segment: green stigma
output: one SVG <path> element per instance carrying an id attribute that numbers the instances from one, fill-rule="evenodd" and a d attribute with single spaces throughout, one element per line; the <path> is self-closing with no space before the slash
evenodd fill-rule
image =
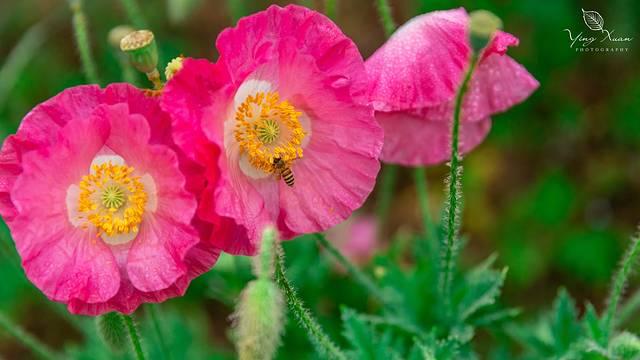
<path id="1" fill-rule="evenodd" d="M 113 185 L 108 187 L 103 191 L 101 201 L 102 199 L 102 204 L 105 208 L 112 209 L 116 210 L 123 206 L 125 202 L 125 195 L 123 190 L 119 186 Z"/>
<path id="2" fill-rule="evenodd" d="M 256 127 L 258 139 L 265 144 L 270 144 L 274 142 L 278 138 L 280 130 L 279 124 L 275 121 L 270 119 L 265 119 Z"/>

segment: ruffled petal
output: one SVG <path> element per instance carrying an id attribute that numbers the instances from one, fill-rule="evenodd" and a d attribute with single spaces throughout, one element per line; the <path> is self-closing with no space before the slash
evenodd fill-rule
<path id="1" fill-rule="evenodd" d="M 109 131 L 109 124 L 100 118 L 91 117 L 70 122 L 58 134 L 54 134 L 55 143 L 47 148 L 25 154 L 22 160 L 22 172 L 10 194 L 20 215 L 9 225 L 28 278 L 50 298 L 56 301 L 68 301 L 72 299 L 89 302 L 105 301 L 116 293 L 119 287 L 119 276 L 116 262 L 111 252 L 92 231 L 80 228 L 74 228 L 69 221 L 66 206 L 66 192 L 70 185 L 80 180 L 89 169 L 92 159 L 104 144 Z"/>
<path id="2" fill-rule="evenodd" d="M 446 161 L 450 158 L 450 124 L 446 122 L 430 121 L 401 112 L 386 113 L 381 111 L 377 116 L 385 132 L 385 143 L 380 157 L 382 161 L 409 166 L 418 166 L 436 164 Z M 466 153 L 482 142 L 490 130 L 491 120 L 487 118 L 481 121 L 461 123 L 460 134 L 460 147 L 461 153 Z"/>
<path id="3" fill-rule="evenodd" d="M 369 84 L 368 97 L 377 111 L 396 111 L 434 106 L 449 100 L 454 96 L 468 62 L 470 51 L 468 43 L 467 15 L 465 10 L 461 8 L 453 10 L 431 12 L 414 18 L 399 28 L 382 47 L 377 50 L 365 63 Z"/>

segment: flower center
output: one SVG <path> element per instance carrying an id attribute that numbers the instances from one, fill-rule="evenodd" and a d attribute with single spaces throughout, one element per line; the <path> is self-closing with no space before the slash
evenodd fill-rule
<path id="1" fill-rule="evenodd" d="M 249 162 L 252 166 L 267 173 L 275 172 L 274 163 L 274 158 L 278 158 L 288 165 L 294 160 L 303 156 L 302 141 L 306 135 L 299 120 L 300 113 L 287 101 L 281 101 L 277 92 L 259 92 L 254 95 L 247 96 L 243 103 L 236 110 L 235 117 L 236 123 L 234 131 L 234 136 L 242 152 L 247 154 Z"/>
<path id="2" fill-rule="evenodd" d="M 139 177 L 132 175 L 134 168 L 123 165 L 114 165 L 111 161 L 93 166 L 90 174 L 83 177 L 79 185 L 80 191 L 78 202 L 78 210 L 81 219 L 85 221 L 85 226 L 92 224 L 98 231 L 98 235 L 104 234 L 111 236 L 138 232 L 148 199 L 144 186 Z"/>

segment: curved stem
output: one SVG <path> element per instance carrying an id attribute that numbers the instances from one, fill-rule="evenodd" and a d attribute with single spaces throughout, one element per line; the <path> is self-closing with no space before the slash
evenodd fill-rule
<path id="1" fill-rule="evenodd" d="M 54 359 L 58 358 L 54 351 L 26 332 L 20 327 L 12 322 L 5 314 L 0 312 L 0 328 L 2 328 L 27 348 L 29 349 L 40 358 L 45 359 Z"/>
<path id="2" fill-rule="evenodd" d="M 617 326 L 623 324 L 630 319 L 633 314 L 640 308 L 640 288 L 631 296 L 629 298 L 622 306 L 620 310 L 616 319 L 614 319 L 614 326 Z"/>
<path id="3" fill-rule="evenodd" d="M 637 258 L 640 253 L 640 234 L 632 239 L 632 242 L 627 251 L 622 261 L 619 269 L 615 276 L 612 286 L 604 318 L 605 330 L 605 339 L 608 340 L 610 335 L 614 329 L 614 320 L 619 303 L 633 266 L 636 262 Z"/>
<path id="4" fill-rule="evenodd" d="M 396 29 L 396 25 L 391 13 L 391 8 L 387 0 L 376 0 L 376 8 L 380 18 L 381 23 L 382 23 L 385 34 L 387 38 L 391 36 Z"/>
<path id="5" fill-rule="evenodd" d="M 94 59 L 92 55 L 89 37 L 87 20 L 82 8 L 82 0 L 69 0 L 69 6 L 73 13 L 72 21 L 74 30 L 74 34 L 80 57 L 84 73 L 89 83 L 99 84 L 100 82 L 97 73 L 97 68 Z"/>
<path id="6" fill-rule="evenodd" d="M 460 220 L 460 212 L 462 196 L 461 185 L 462 167 L 460 163 L 459 146 L 459 141 L 460 119 L 463 99 L 468 87 L 468 85 L 477 62 L 477 55 L 474 53 L 471 57 L 471 62 L 456 96 L 453 121 L 451 135 L 451 160 L 449 164 L 450 170 L 447 187 L 447 202 L 445 218 L 445 224 L 446 234 L 442 248 L 442 253 L 440 277 L 440 289 L 443 295 L 443 299 L 447 308 L 450 302 L 451 290 L 451 285 L 453 276 L 455 259 L 460 246 L 459 243 L 458 233 Z"/>
<path id="7" fill-rule="evenodd" d="M 375 297 L 383 304 L 386 306 L 390 306 L 393 302 L 389 295 L 385 293 L 385 291 L 378 287 L 376 283 L 360 269 L 352 263 L 336 248 L 329 242 L 323 234 L 317 233 L 314 236 L 317 242 L 327 250 L 356 280 L 360 285 Z"/>
<path id="8" fill-rule="evenodd" d="M 160 318 L 159 311 L 159 304 L 149 304 L 148 308 L 151 321 L 164 357 L 166 359 L 171 359 L 170 350 L 166 343 L 161 323 Z"/>
<path id="9" fill-rule="evenodd" d="M 139 334 L 136 326 L 134 322 L 132 317 L 128 315 L 122 314 L 122 316 L 130 336 L 131 343 L 136 356 L 136 360 L 144 360 L 145 358 L 141 343 Z"/>
<path id="10" fill-rule="evenodd" d="M 323 330 L 315 319 L 306 308 L 302 301 L 298 298 L 295 290 L 290 283 L 285 274 L 284 255 L 281 247 L 278 243 L 277 250 L 277 259 L 275 265 L 275 277 L 276 281 L 282 290 L 287 300 L 288 306 L 300 325 L 307 333 L 309 339 L 315 347 L 317 352 L 331 359 L 346 360 L 347 358 L 343 351 L 335 345 L 335 344 Z"/>

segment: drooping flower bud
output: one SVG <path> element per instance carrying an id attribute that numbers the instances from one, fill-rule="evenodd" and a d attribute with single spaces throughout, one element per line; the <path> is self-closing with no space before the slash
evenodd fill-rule
<path id="1" fill-rule="evenodd" d="M 493 36 L 496 31 L 502 28 L 502 23 L 501 19 L 491 12 L 486 10 L 477 10 L 470 13 L 470 28 L 471 44 L 474 52 L 478 53 L 486 46 Z"/>
<path id="2" fill-rule="evenodd" d="M 121 315 L 115 312 L 111 312 L 100 316 L 96 318 L 96 326 L 100 337 L 106 345 L 114 351 L 119 351 L 125 347 L 128 341 L 128 334 L 123 320 Z"/>
<path id="3" fill-rule="evenodd" d="M 274 270 L 275 246 L 277 241 L 277 233 L 274 228 L 268 227 L 263 232 L 260 254 L 254 258 L 254 272 L 257 278 L 249 283 L 242 293 L 233 318 L 235 331 L 236 343 L 239 359 L 244 360 L 269 360 L 274 358 L 281 341 L 281 337 L 284 327 L 284 318 L 285 312 L 283 296 L 273 279 Z"/>

